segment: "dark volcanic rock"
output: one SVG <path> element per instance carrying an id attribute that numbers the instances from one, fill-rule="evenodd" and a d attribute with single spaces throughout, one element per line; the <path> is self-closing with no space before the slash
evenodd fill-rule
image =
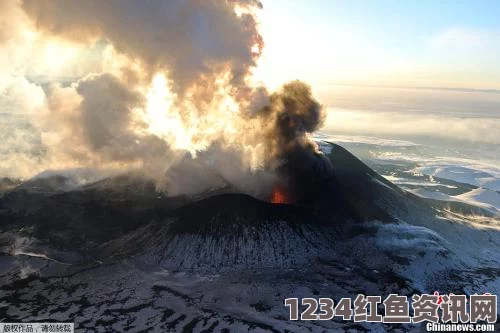
<path id="1" fill-rule="evenodd" d="M 250 227 L 260 234 L 259 228 L 283 222 L 294 231 L 304 227 L 327 227 L 330 233 L 356 229 L 354 222 L 376 220 L 389 222 L 395 220 L 390 208 L 400 209 L 413 204 L 404 192 L 381 177 L 340 146 L 332 145 L 332 152 L 329 156 L 335 174 L 320 174 L 328 168 L 311 170 L 316 180 L 308 181 L 308 198 L 295 205 L 271 204 L 243 194 L 234 193 L 218 194 L 214 192 L 194 197 L 181 196 L 171 197 L 157 191 L 151 181 L 139 175 L 130 174 L 109 178 L 69 191 L 61 191 L 62 185 L 70 183 L 67 177 L 57 176 L 45 177 L 20 185 L 0 199 L 0 228 L 6 230 L 22 228 L 40 244 L 49 244 L 59 250 L 72 250 L 81 252 L 86 257 L 90 249 L 125 235 L 129 239 L 138 228 L 144 228 L 153 222 L 155 230 L 152 235 L 168 233 L 169 237 L 178 234 L 192 234 L 217 237 L 239 227 L 242 234 Z M 231 192 L 235 189 L 227 188 L 221 192 Z M 169 232 L 160 230 L 167 228 Z"/>

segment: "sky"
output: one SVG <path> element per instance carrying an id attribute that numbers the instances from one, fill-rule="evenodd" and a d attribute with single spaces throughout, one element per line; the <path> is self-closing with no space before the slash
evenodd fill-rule
<path id="1" fill-rule="evenodd" d="M 337 84 L 417 87 L 436 87 L 482 89 L 500 89 L 500 1 L 491 0 L 467 1 L 460 0 L 450 1 L 425 1 L 359 0 L 348 1 L 330 0 L 274 0 L 263 2 L 264 8 L 259 14 L 261 29 L 266 45 L 257 74 L 260 79 L 272 86 L 277 86 L 282 82 L 299 77 L 315 86 Z"/>

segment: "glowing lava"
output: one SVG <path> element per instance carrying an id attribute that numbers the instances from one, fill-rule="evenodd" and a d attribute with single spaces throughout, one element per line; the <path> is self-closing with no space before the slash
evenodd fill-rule
<path id="1" fill-rule="evenodd" d="M 270 200 L 271 203 L 284 204 L 288 204 L 292 203 L 292 201 L 286 189 L 283 185 L 279 184 L 278 184 L 274 186 Z"/>

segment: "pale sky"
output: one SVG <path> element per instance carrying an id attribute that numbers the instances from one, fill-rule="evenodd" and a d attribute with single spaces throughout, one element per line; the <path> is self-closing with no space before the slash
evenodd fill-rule
<path id="1" fill-rule="evenodd" d="M 500 89 L 500 1 L 465 1 L 461 0 L 447 1 L 392 1 L 282 0 L 263 1 L 264 8 L 260 13 L 261 29 L 266 45 L 256 76 L 273 87 L 292 79 L 301 79 L 309 82 L 314 86 L 340 84 L 467 88 L 480 89 Z"/>

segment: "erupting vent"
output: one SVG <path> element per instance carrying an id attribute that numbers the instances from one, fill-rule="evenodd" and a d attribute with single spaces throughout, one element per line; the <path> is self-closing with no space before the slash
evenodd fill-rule
<path id="1" fill-rule="evenodd" d="M 293 203 L 289 194 L 285 187 L 279 184 L 278 184 L 274 186 L 271 196 L 270 201 L 271 203 L 284 204 L 289 204 Z"/>

